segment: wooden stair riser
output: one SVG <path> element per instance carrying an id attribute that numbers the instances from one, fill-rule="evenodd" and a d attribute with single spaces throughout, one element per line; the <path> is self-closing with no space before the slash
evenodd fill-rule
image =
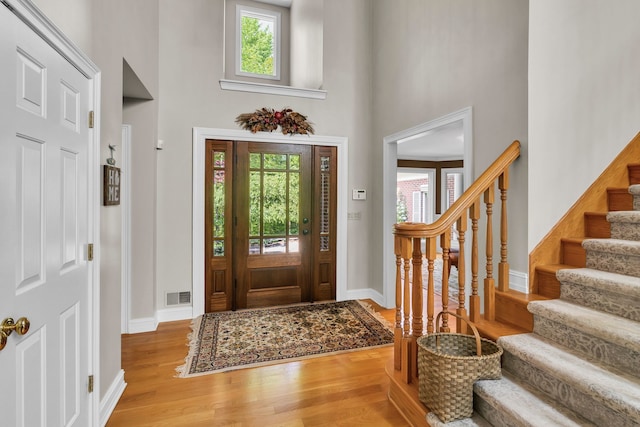
<path id="1" fill-rule="evenodd" d="M 640 184 L 640 163 L 636 163 L 638 164 L 629 164 L 628 167 L 629 184 L 632 185 L 636 184 Z"/>
<path id="2" fill-rule="evenodd" d="M 586 267 L 586 253 L 581 244 L 583 239 L 561 239 L 562 255 L 562 263 L 568 265 L 576 267 Z"/>
<path id="3" fill-rule="evenodd" d="M 585 236 L 592 238 L 611 238 L 611 227 L 609 223 L 606 218 L 606 213 L 585 213 Z"/>
<path id="4" fill-rule="evenodd" d="M 609 211 L 625 211 L 633 209 L 633 196 L 629 192 L 628 188 L 607 188 L 607 203 Z"/>
<path id="5" fill-rule="evenodd" d="M 560 282 L 557 280 L 555 272 L 544 271 L 541 269 L 536 269 L 537 285 L 537 294 L 550 298 L 560 298 Z"/>
<path id="6" fill-rule="evenodd" d="M 509 295 L 496 290 L 495 296 L 496 308 L 496 316 L 494 320 L 505 323 L 509 323 L 529 331 L 533 331 L 533 316 L 527 309 L 528 301 L 512 297 Z"/>

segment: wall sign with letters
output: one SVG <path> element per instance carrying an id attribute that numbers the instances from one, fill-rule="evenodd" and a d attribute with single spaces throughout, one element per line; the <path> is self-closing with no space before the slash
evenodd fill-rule
<path id="1" fill-rule="evenodd" d="M 114 167 L 115 166 L 104 165 L 103 184 L 103 203 L 105 206 L 116 205 L 120 205 L 120 168 Z"/>

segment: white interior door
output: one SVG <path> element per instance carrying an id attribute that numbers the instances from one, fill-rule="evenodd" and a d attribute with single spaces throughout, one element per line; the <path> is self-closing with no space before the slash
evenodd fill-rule
<path id="1" fill-rule="evenodd" d="M 90 208 L 88 204 L 90 179 L 88 163 L 90 137 L 87 122 L 90 99 L 90 81 L 4 6 L 0 5 L 0 183 L 0 319 L 27 317 L 31 327 L 24 336 L 12 332 L 0 354 L 0 424 L 8 426 L 91 426 L 91 401 L 87 387 L 90 362 L 89 339 L 90 315 L 89 294 L 92 283 L 87 257 Z"/>

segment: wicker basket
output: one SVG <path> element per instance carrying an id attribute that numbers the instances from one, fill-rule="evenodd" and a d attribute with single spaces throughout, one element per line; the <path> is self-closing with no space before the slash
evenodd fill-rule
<path id="1" fill-rule="evenodd" d="M 458 419 L 470 417 L 473 411 L 473 385 L 475 381 L 482 379 L 501 379 L 501 369 L 500 360 L 503 350 L 495 343 L 480 337 L 476 327 L 464 318 L 454 313 L 448 312 L 440 312 L 436 319 L 436 328 L 438 328 L 441 316 L 445 313 L 465 321 L 473 330 L 474 336 L 470 335 L 451 333 L 436 333 L 420 337 L 417 341 L 418 345 L 419 399 L 445 423 Z"/>

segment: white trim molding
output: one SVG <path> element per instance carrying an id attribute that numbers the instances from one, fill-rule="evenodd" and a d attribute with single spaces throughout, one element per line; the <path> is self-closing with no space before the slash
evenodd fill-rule
<path id="1" fill-rule="evenodd" d="M 103 397 L 100 402 L 100 426 L 104 427 L 108 421 L 124 391 L 127 385 L 124 379 L 124 370 L 120 370 L 116 376 Z"/>
<path id="2" fill-rule="evenodd" d="M 129 319 L 129 331 L 128 333 L 132 334 L 157 331 L 158 323 L 157 315 L 153 317 L 141 318 Z"/>
<path id="3" fill-rule="evenodd" d="M 132 126 L 127 124 L 122 124 L 122 133 L 121 166 L 122 170 L 121 195 L 121 253 L 121 333 L 129 333 L 129 323 L 131 315 L 130 305 L 131 295 L 131 220 L 132 216 L 131 207 L 131 154 Z"/>
<path id="4" fill-rule="evenodd" d="M 528 275 L 529 274 L 514 270 L 509 270 L 509 289 L 528 294 L 529 292 Z"/>
<path id="5" fill-rule="evenodd" d="M 191 305 L 180 307 L 174 307 L 158 310 L 156 316 L 159 323 L 175 321 L 182 320 L 188 320 L 193 319 L 193 309 Z"/>
<path id="6" fill-rule="evenodd" d="M 192 276 L 193 318 L 204 313 L 205 302 L 204 287 L 205 282 L 204 271 L 204 225 L 205 143 L 207 139 L 236 140 L 244 141 L 327 146 L 337 146 L 338 158 L 337 220 L 336 265 L 336 299 L 339 301 L 347 299 L 347 218 L 348 196 L 347 182 L 348 172 L 348 138 L 331 136 L 306 135 L 287 135 L 264 132 L 252 133 L 248 131 L 238 130 L 203 128 L 195 127 L 193 131 L 193 165 L 192 186 L 193 190 L 192 229 Z"/>
<path id="7" fill-rule="evenodd" d="M 372 300 L 381 306 L 384 306 L 385 300 L 384 295 L 374 289 L 370 288 L 361 288 L 363 289 L 348 290 L 346 293 L 346 300 L 361 300 L 370 299 Z"/>
<path id="8" fill-rule="evenodd" d="M 289 86 L 234 80 L 224 79 L 220 79 L 219 82 L 222 90 L 238 91 L 243 92 L 257 93 L 306 98 L 324 100 L 327 96 L 327 90 L 302 88 Z"/>

